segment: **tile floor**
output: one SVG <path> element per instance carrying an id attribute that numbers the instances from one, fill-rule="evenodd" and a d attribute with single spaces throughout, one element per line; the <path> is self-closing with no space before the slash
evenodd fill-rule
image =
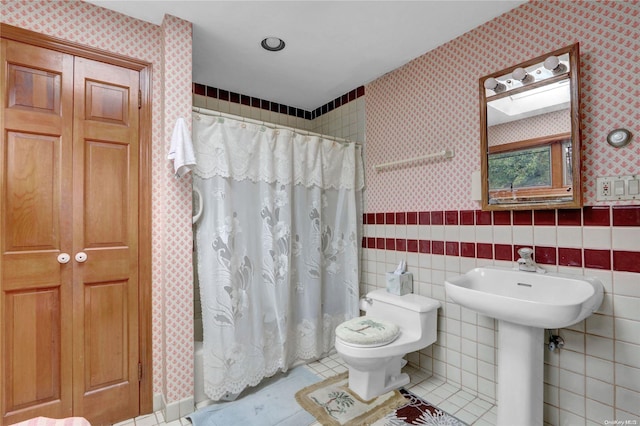
<path id="1" fill-rule="evenodd" d="M 405 388 L 446 412 L 456 417 L 470 425 L 479 426 L 491 426 L 496 424 L 496 406 L 436 377 L 429 377 L 423 372 L 411 366 L 407 366 L 402 370 L 410 375 L 411 381 Z M 119 423 L 113 426 L 191 426 L 189 419 L 183 418 L 167 423 L 164 419 L 162 412 L 158 411 L 152 414 L 142 416 Z M 348 370 L 338 355 L 334 354 L 316 362 L 312 363 L 306 366 L 319 376 L 326 378 Z M 322 426 L 319 422 L 311 426 Z M 206 405 L 206 403 L 200 403 L 198 407 Z M 254 425 L 258 426 L 269 426 L 267 425 Z"/>

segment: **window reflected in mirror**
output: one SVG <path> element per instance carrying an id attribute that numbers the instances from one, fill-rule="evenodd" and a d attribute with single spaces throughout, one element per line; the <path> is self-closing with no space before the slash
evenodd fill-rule
<path id="1" fill-rule="evenodd" d="M 489 202 L 493 204 L 510 203 L 516 200 L 526 200 L 533 203 L 538 202 L 547 202 L 549 198 L 556 199 L 560 198 L 570 201 L 572 197 L 572 151 L 570 134 L 561 134 L 554 136 L 500 145 L 490 148 L 488 158 Z"/>

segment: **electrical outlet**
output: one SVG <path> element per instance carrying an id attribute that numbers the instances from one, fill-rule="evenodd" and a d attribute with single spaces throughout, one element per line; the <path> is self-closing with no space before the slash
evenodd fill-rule
<path id="1" fill-rule="evenodd" d="M 605 197 L 611 196 L 611 182 L 609 181 L 602 181 L 601 184 L 599 194 Z"/>
<path id="2" fill-rule="evenodd" d="M 596 180 L 596 198 L 598 201 L 621 200 L 636 200 L 640 199 L 640 180 L 638 175 L 628 175 L 626 176 L 620 176 L 598 177 Z"/>

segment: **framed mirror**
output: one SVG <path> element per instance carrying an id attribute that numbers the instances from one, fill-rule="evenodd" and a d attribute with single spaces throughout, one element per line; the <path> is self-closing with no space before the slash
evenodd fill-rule
<path id="1" fill-rule="evenodd" d="M 482 210 L 551 209 L 580 207 L 582 203 L 581 176 L 581 151 L 579 99 L 580 78 L 579 67 L 579 47 L 578 43 L 483 77 L 479 80 L 480 96 Z"/>

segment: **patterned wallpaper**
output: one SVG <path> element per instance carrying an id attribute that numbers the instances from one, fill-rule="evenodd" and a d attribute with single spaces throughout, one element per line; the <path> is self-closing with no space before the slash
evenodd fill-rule
<path id="1" fill-rule="evenodd" d="M 488 145 L 492 146 L 563 133 L 567 133 L 571 131 L 570 114 L 566 111 L 558 111 L 497 125 L 489 126 L 487 130 L 488 138 Z"/>
<path id="2" fill-rule="evenodd" d="M 166 158 L 174 125 L 179 117 L 183 117 L 189 127 L 191 123 L 192 29 L 191 23 L 166 14 L 162 23 L 164 105 L 164 148 L 155 151 L 153 165 L 162 179 L 160 186 L 154 189 L 154 193 L 163 198 L 153 203 L 163 214 L 161 258 L 155 262 L 161 267 L 163 290 L 163 305 L 154 299 L 154 327 L 164 331 L 162 345 L 163 352 L 161 358 L 154 353 L 154 359 L 162 359 L 164 371 L 153 370 L 157 380 L 164 383 L 163 393 L 168 402 L 181 400 L 193 395 L 193 355 L 194 351 L 193 336 L 193 275 L 192 252 L 193 243 L 192 226 L 191 174 L 178 179 L 174 177 L 173 166 Z M 164 315 L 162 323 L 158 324 L 160 314 Z"/>
<path id="3" fill-rule="evenodd" d="M 168 15 L 160 27 L 94 5 L 78 1 L 53 2 L 45 0 L 31 1 L 2 0 L 1 22 L 89 46 L 146 61 L 152 63 L 152 241 L 152 288 L 153 394 L 163 393 L 167 403 L 192 396 L 193 390 L 192 295 L 193 291 L 191 259 L 191 193 L 188 179 L 175 180 L 166 157 L 173 124 L 178 116 L 191 117 L 191 24 Z"/>
<path id="4" fill-rule="evenodd" d="M 470 200 L 471 172 L 480 169 L 480 139 L 478 81 L 479 77 L 580 41 L 584 196 L 585 205 L 605 204 L 596 201 L 595 190 L 597 176 L 640 174 L 640 143 L 637 139 L 624 148 L 615 149 L 606 143 L 607 132 L 619 127 L 625 127 L 640 136 L 640 5 L 639 1 L 568 1 L 544 0 L 527 3 L 429 52 L 366 86 L 367 130 L 367 211 L 458 210 L 479 208 L 479 203 Z M 378 172 L 373 170 L 373 165 L 440 151 L 445 148 L 454 148 L 457 154 L 451 160 L 429 160 Z"/>

